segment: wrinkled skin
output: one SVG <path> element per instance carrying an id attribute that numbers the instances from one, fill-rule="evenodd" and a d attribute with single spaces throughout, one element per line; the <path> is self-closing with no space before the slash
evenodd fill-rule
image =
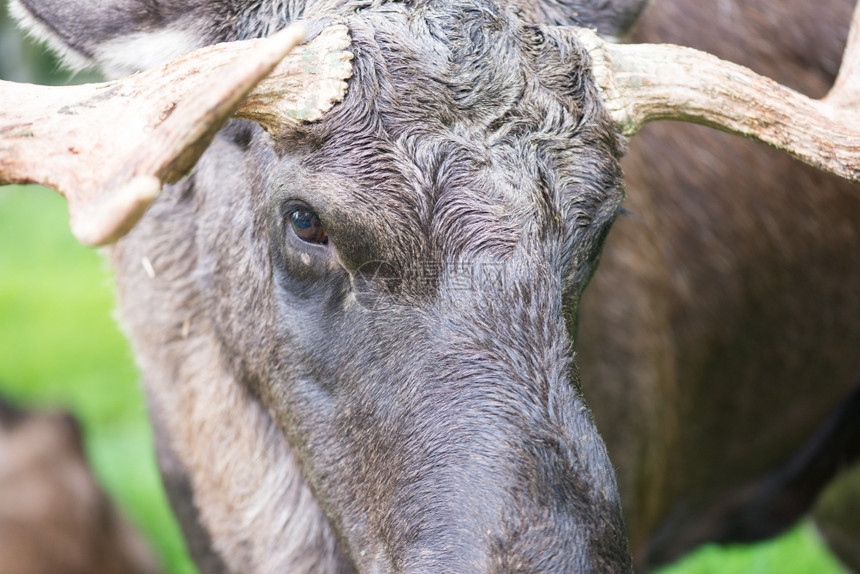
<path id="1" fill-rule="evenodd" d="M 539 28 L 514 10 L 485 0 L 346 7 L 308 6 L 306 16 L 340 15 L 350 27 L 355 68 L 346 99 L 322 120 L 274 139 L 252 124 L 233 122 L 217 138 L 192 177 L 165 193 L 133 232 L 112 250 L 122 318 L 144 375 L 168 487 L 196 555 L 207 571 L 515 572 L 628 571 L 630 562 L 612 466 L 578 389 L 568 325 L 620 202 L 619 140 L 600 106 L 579 45 L 562 29 Z M 167 49 L 262 33 L 283 25 L 292 16 L 291 7 L 255 11 L 213 2 L 191 11 L 125 1 L 116 12 L 87 15 L 90 37 L 59 17 L 76 10 L 47 3 L 30 9 L 32 17 L 59 31 L 62 41 L 114 71 L 148 42 L 167 42 Z M 290 220 L 297 210 L 315 212 L 328 235 L 326 245 L 307 243 L 298 237 Z M 129 37 L 133 29 L 148 30 L 141 17 L 172 32 Z M 106 18 L 136 16 L 112 28 Z M 149 278 L 140 262 L 145 256 L 156 273 Z"/>

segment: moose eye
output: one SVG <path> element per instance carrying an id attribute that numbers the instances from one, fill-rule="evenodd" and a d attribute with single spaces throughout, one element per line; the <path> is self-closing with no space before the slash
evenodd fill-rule
<path id="1" fill-rule="evenodd" d="M 297 209 L 290 214 L 290 222 L 292 230 L 298 238 L 308 243 L 323 245 L 328 243 L 328 239 L 325 228 L 321 224 L 319 218 L 316 213 L 306 209 Z"/>

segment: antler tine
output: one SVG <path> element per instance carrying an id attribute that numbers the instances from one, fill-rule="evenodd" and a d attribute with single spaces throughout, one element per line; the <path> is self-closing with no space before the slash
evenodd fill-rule
<path id="1" fill-rule="evenodd" d="M 837 82 L 829 95 L 821 100 L 814 100 L 743 67 L 693 49 L 678 46 L 644 44 L 622 45 L 606 43 L 590 30 L 577 29 L 575 33 L 591 54 L 593 71 L 605 105 L 624 135 L 634 135 L 646 122 L 668 119 L 698 123 L 761 141 L 780 149 L 811 165 L 855 182 L 860 182 L 860 112 L 857 105 L 859 91 L 857 87 L 860 59 L 860 8 L 855 8 L 851 35 Z"/>
<path id="2" fill-rule="evenodd" d="M 155 198 L 164 183 L 175 182 L 191 169 L 219 128 L 231 115 L 257 121 L 271 133 L 302 121 L 317 119 L 346 93 L 346 80 L 351 74 L 348 33 L 345 26 L 330 26 L 306 46 L 295 48 L 305 36 L 304 25 L 296 24 L 267 39 L 214 45 L 180 57 L 162 67 L 112 82 L 79 86 L 51 87 L 0 82 L 0 183 L 38 183 L 53 187 L 67 198 L 73 233 L 82 244 L 101 245 L 114 241 L 129 230 Z M 271 79 L 261 82 L 274 69 Z"/>
<path id="3" fill-rule="evenodd" d="M 836 108 L 848 108 L 860 112 L 860 1 L 854 11 L 848 38 L 837 78 L 831 90 L 823 100 Z"/>

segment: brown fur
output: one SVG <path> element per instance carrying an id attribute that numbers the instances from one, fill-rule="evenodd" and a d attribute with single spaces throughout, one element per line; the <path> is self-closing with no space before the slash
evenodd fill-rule
<path id="1" fill-rule="evenodd" d="M 601 264 L 584 298 L 580 323 L 579 358 L 584 388 L 617 469 L 631 542 L 639 567 L 672 559 L 698 543 L 725 535 L 722 520 L 732 507 L 749 503 L 749 492 L 769 470 L 784 463 L 827 414 L 849 392 L 860 363 L 860 194 L 857 187 L 815 171 L 763 146 L 700 127 L 670 123 L 648 125 L 632 142 L 624 163 L 629 215 L 617 221 L 605 246 Z M 634 30 L 631 41 L 679 43 L 699 48 L 750 67 L 817 98 L 826 93 L 838 67 L 853 3 L 848 0 L 819 3 L 751 1 L 693 3 L 677 0 L 654 0 Z"/>
<path id="2" fill-rule="evenodd" d="M 70 415 L 58 413 L 44 414 L 28 413 L 0 405 L 0 574 L 156 574 L 158 570 L 154 559 L 141 538 L 121 516 L 96 482 L 86 463 L 79 430 Z"/>

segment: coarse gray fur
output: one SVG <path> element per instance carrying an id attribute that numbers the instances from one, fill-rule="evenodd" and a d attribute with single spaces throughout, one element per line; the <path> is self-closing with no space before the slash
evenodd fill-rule
<path id="1" fill-rule="evenodd" d="M 234 121 L 219 135 L 189 179 L 165 191 L 138 226 L 109 253 L 116 273 L 121 320 L 132 342 L 153 412 L 165 480 L 198 560 L 210 560 L 206 569 L 239 572 L 628 572 L 630 562 L 612 466 L 578 389 L 568 326 L 621 200 L 620 141 L 599 103 L 583 50 L 567 31 L 534 22 L 535 13 L 619 31 L 638 8 L 591 5 L 526 7 L 485 0 L 398 2 L 169 2 L 122 0 L 96 5 L 47 0 L 17 4 L 17 15 L 37 33 L 117 75 L 211 42 L 265 35 L 297 18 L 344 20 L 351 30 L 354 72 L 346 99 L 323 119 L 274 140 L 252 124 Z M 292 234 L 288 217 L 298 206 L 316 211 L 329 233 L 328 246 L 308 245 Z"/>

